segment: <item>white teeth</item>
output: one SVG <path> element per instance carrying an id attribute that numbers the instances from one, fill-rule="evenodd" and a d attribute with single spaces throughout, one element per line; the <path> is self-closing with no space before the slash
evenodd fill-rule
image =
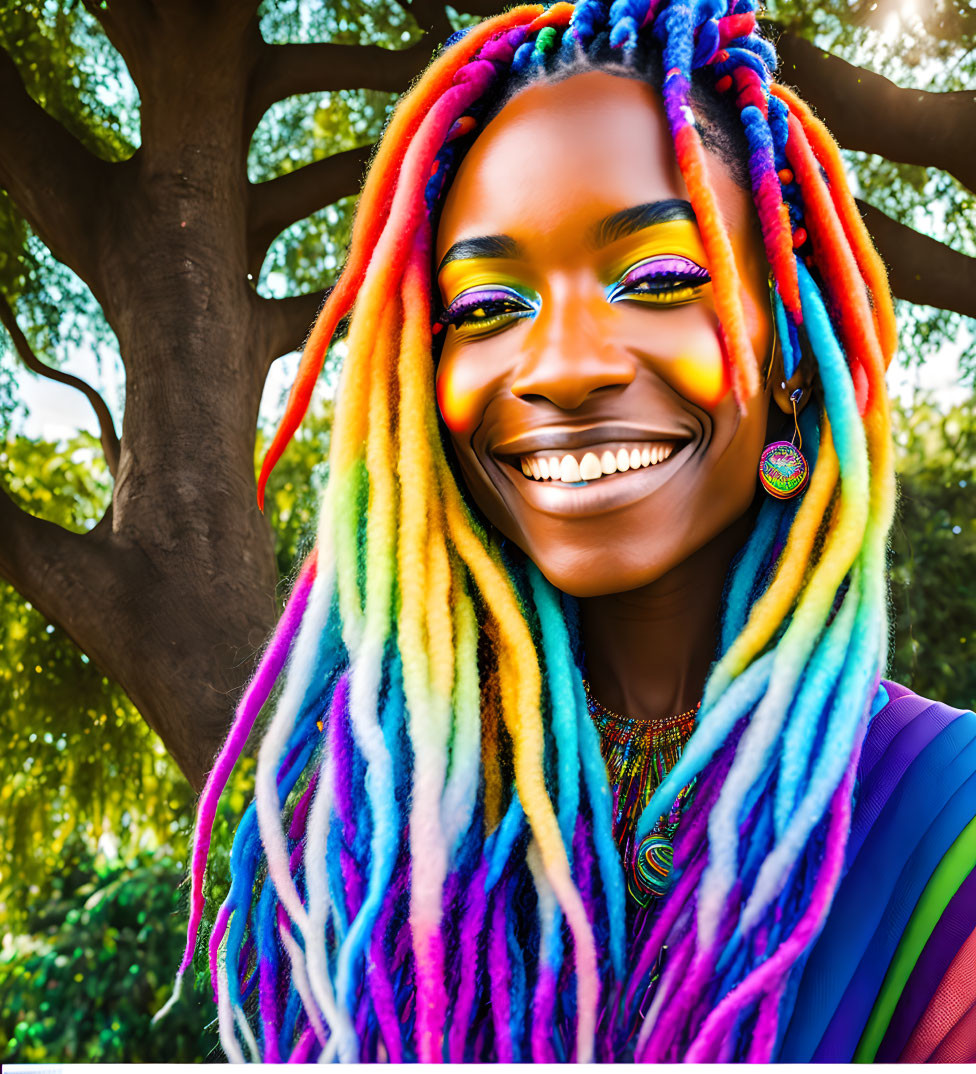
<path id="1" fill-rule="evenodd" d="M 574 456 L 568 454 L 563 457 L 560 464 L 559 477 L 562 482 L 567 483 L 574 483 L 581 480 L 579 465 Z"/>
<path id="2" fill-rule="evenodd" d="M 596 479 L 602 475 L 602 469 L 600 461 L 596 454 L 592 452 L 587 452 L 584 456 L 579 465 L 579 469 L 580 479 L 586 481 Z"/>
<path id="3" fill-rule="evenodd" d="M 523 456 L 518 463 L 524 475 L 535 480 L 558 481 L 570 484 L 595 480 L 602 476 L 651 466 L 668 459 L 675 449 L 674 442 L 660 442 L 629 449 L 622 447 L 615 452 L 607 448 L 600 456 L 594 451 L 586 451 L 580 459 L 568 453 L 563 456 Z"/>

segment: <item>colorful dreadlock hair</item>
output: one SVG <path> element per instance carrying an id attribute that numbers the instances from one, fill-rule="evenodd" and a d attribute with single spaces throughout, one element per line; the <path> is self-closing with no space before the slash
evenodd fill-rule
<path id="1" fill-rule="evenodd" d="M 311 332 L 283 423 L 262 470 L 261 485 L 299 423 L 336 325 L 350 317 L 318 536 L 202 796 L 193 853 L 190 931 L 179 980 L 190 964 L 203 914 L 203 880 L 217 801 L 258 714 L 277 687 L 257 761 L 255 793 L 233 840 L 230 888 L 209 939 L 222 1045 L 230 1059 L 765 1060 L 775 1055 L 806 954 L 824 921 L 843 867 L 857 760 L 886 656 L 885 543 L 894 499 L 884 372 L 896 339 L 885 274 L 848 191 L 836 145 L 806 107 L 772 78 L 776 54 L 757 33 L 753 0 L 583 0 L 515 8 L 453 39 L 394 112 L 362 193 L 347 265 Z M 450 176 L 483 115 L 513 81 L 547 77 L 581 59 L 611 55 L 622 70 L 656 49 L 663 73 L 662 93 L 679 163 L 700 226 L 738 399 L 758 390 L 758 371 L 745 333 L 735 262 L 707 175 L 692 81 L 734 104 L 748 148 L 748 172 L 774 282 L 774 309 L 788 377 L 804 355 L 817 366 L 817 399 L 801 416 L 816 456 L 809 486 L 799 501 L 767 500 L 727 582 L 720 645 L 692 739 L 642 815 L 638 836 L 648 832 L 682 787 L 698 778 L 674 848 L 675 883 L 640 946 L 627 935 L 624 879 L 612 833 L 610 795 L 596 731 L 587 713 L 575 605 L 527 561 L 490 538 L 453 473 L 440 433 L 433 389 L 431 227 Z"/>

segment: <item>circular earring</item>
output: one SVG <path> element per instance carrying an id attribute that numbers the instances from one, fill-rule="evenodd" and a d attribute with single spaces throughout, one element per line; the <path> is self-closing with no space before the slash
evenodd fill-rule
<path id="1" fill-rule="evenodd" d="M 802 452 L 802 436 L 799 429 L 797 414 L 797 403 L 802 396 L 802 389 L 798 388 L 789 395 L 793 409 L 795 432 L 791 442 L 779 441 L 768 444 L 762 454 L 759 466 L 760 482 L 767 493 L 778 499 L 788 499 L 799 495 L 805 488 L 809 479 L 809 466 Z M 793 444 L 799 438 L 799 445 Z"/>

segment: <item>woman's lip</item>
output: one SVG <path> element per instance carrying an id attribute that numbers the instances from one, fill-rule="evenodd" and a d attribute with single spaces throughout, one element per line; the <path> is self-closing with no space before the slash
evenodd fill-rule
<path id="1" fill-rule="evenodd" d="M 516 490 L 533 509 L 555 517 L 584 517 L 604 513 L 628 506 L 644 498 L 669 479 L 690 455 L 689 441 L 683 439 L 671 455 L 662 462 L 649 466 L 606 475 L 583 484 L 576 485 L 555 481 L 543 481 L 525 476 L 518 467 L 503 463 L 499 468 Z"/>
<path id="2" fill-rule="evenodd" d="M 687 429 L 678 432 L 624 424 L 598 424 L 585 427 L 564 427 L 548 426 L 489 447 L 489 452 L 505 461 L 539 451 L 549 451 L 566 453 L 600 444 L 627 442 L 658 442 L 667 441 L 685 443 L 690 439 Z"/>

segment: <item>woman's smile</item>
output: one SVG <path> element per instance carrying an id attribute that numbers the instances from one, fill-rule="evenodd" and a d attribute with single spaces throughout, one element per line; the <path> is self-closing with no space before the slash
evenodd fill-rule
<path id="1" fill-rule="evenodd" d="M 670 479 L 691 454 L 695 445 L 686 432 L 670 432 L 617 425 L 592 425 L 574 428 L 547 427 L 495 446 L 489 453 L 503 486 L 498 490 L 505 499 L 511 488 L 534 509 L 550 515 L 580 516 L 606 513 L 626 506 L 652 494 L 664 482 Z"/>

